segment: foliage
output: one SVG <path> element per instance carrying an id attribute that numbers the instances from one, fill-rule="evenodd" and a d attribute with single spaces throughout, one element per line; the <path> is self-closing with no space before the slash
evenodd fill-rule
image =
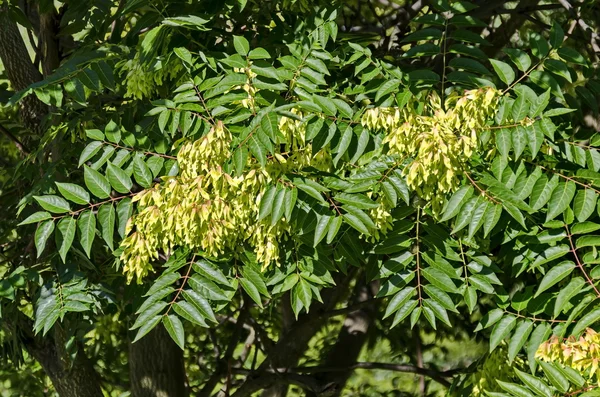
<path id="1" fill-rule="evenodd" d="M 597 358 L 586 364 L 558 355 L 558 342 L 551 342 L 538 362 L 539 345 L 566 338 L 562 350 L 587 345 L 592 356 L 598 350 L 593 329 L 600 319 L 598 254 L 600 221 L 600 136 L 584 122 L 587 116 L 597 117 L 600 86 L 596 71 L 557 21 L 549 31 L 527 31 L 526 45 L 510 44 L 495 58 L 482 51 L 491 43 L 474 29 L 486 24 L 469 13 L 476 6 L 466 1 L 429 1 L 398 46 L 401 56 L 384 55 L 339 29 L 344 7 L 287 1 L 266 6 L 250 1 L 180 5 L 175 0 L 156 13 L 153 2 L 130 1 L 119 8 L 126 21 L 113 36 L 100 27 L 103 15 L 113 12 L 99 7 L 87 14 L 93 27 L 88 31 L 78 21 L 69 26 L 81 36 L 79 47 L 50 75 L 13 94 L 6 106 L 14 109 L 34 97 L 51 108 L 38 148 L 24 158 L 14 176 L 27 175 L 31 181 L 18 204 L 19 228 L 12 232 L 32 236 L 36 252 L 24 255 L 32 266 L 7 266 L 0 285 L 3 318 L 19 311 L 34 321 L 35 335 L 65 329 L 68 355 L 93 354 L 93 340 L 102 339 L 108 317 L 117 325 L 129 318 L 133 344 L 161 324 L 180 348 L 201 350 L 195 332 L 210 334 L 233 314 L 251 308 L 280 340 L 279 326 L 269 313 L 279 305 L 289 305 L 296 320 L 325 313 L 332 291 L 377 285 L 370 302 L 386 301 L 377 320 L 379 330 L 425 328 L 425 335 L 439 330 L 448 339 L 453 326 L 476 332 L 489 343 L 489 355 L 452 380 L 454 395 L 549 396 L 588 392 L 596 383 Z M 241 368 L 250 371 L 269 365 L 269 355 L 255 347 L 253 359 L 245 350 Z M 199 390 L 208 380 L 199 375 L 191 384 Z M 43 178 L 30 176 L 41 166 Z M 497 366 L 505 356 L 511 366 Z M 125 361 L 120 355 L 105 360 Z"/>

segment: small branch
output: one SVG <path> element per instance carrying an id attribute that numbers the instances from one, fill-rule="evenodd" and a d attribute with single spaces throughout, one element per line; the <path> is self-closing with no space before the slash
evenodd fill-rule
<path id="1" fill-rule="evenodd" d="M 268 372 L 272 373 L 281 374 L 289 373 L 306 374 L 345 372 L 359 369 L 372 370 L 383 370 L 407 373 L 412 373 L 429 377 L 439 383 L 446 387 L 450 387 L 451 383 L 444 378 L 450 378 L 464 371 L 463 369 L 457 369 L 445 371 L 438 371 L 417 366 L 402 364 L 398 364 L 374 362 L 358 362 L 348 366 L 337 367 L 319 366 L 305 367 L 268 369 Z"/>
<path id="2" fill-rule="evenodd" d="M 1 132 L 5 135 L 12 141 L 13 141 L 18 150 L 24 155 L 26 156 L 30 154 L 30 152 L 22 142 L 6 128 L 0 124 L 0 132 Z"/>
<path id="3" fill-rule="evenodd" d="M 177 157 L 163 154 L 146 151 L 141 151 L 136 149 L 123 146 L 111 142 L 105 141 L 100 141 L 104 144 L 106 144 L 114 147 L 118 149 L 124 149 L 133 152 L 140 152 L 144 154 L 145 155 L 157 156 L 169 159 L 172 159 L 177 160 Z"/>
<path id="4" fill-rule="evenodd" d="M 328 318 L 337 316 L 341 315 L 345 315 L 357 310 L 363 307 L 368 306 L 373 303 L 379 300 L 379 298 L 374 298 L 364 301 L 355 303 L 346 307 L 326 312 L 322 315 Z"/>
<path id="5" fill-rule="evenodd" d="M 571 250 L 574 256 L 578 267 L 585 277 L 587 281 L 593 288 L 597 297 L 600 298 L 600 292 L 594 283 L 585 270 L 577 254 L 577 249 L 574 244 L 568 225 L 565 224 L 565 227 Z"/>

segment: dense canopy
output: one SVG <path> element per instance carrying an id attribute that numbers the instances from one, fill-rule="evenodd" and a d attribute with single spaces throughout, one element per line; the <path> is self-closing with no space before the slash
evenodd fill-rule
<path id="1" fill-rule="evenodd" d="M 283 396 L 585 396 L 600 396 L 600 254 L 600 142 L 598 57 L 600 53 L 600 9 L 593 0 L 418 0 L 283 1 L 227 0 L 0 0 L 0 324 L 2 395 L 80 397 Z"/>

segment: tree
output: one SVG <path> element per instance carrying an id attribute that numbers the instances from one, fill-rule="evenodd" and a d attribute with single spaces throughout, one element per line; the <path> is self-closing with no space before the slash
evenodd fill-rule
<path id="1" fill-rule="evenodd" d="M 49 386 L 40 374 L 43 370 L 59 396 L 223 396 L 454 395 L 524 396 L 593 395 L 598 379 L 596 322 L 600 319 L 598 279 L 600 164 L 598 149 L 597 9 L 592 2 L 383 1 L 315 2 L 296 0 L 265 2 L 240 0 L 195 2 L 131 1 L 0 2 L 0 53 L 7 81 L 0 118 L 1 145 L 2 253 L 0 291 L 3 367 L 17 393 L 41 396 Z M 36 375 L 20 385 L 16 365 Z M 393 381 L 378 381 L 377 371 L 394 374 Z"/>

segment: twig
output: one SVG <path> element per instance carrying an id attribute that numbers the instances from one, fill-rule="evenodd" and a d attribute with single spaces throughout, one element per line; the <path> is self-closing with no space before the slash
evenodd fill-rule
<path id="1" fill-rule="evenodd" d="M 600 298 L 600 292 L 597 288 L 594 283 L 585 270 L 577 254 L 577 249 L 574 244 L 568 225 L 565 224 L 565 230 L 566 228 L 567 235 L 571 249 L 571 251 L 575 257 L 576 263 L 580 270 L 586 278 L 587 282 L 591 285 L 595 292 L 597 297 Z"/>
<path id="2" fill-rule="evenodd" d="M 0 131 L 4 134 L 12 141 L 13 141 L 18 150 L 25 156 L 30 154 L 30 152 L 23 143 L 6 128 L 0 124 Z"/>

